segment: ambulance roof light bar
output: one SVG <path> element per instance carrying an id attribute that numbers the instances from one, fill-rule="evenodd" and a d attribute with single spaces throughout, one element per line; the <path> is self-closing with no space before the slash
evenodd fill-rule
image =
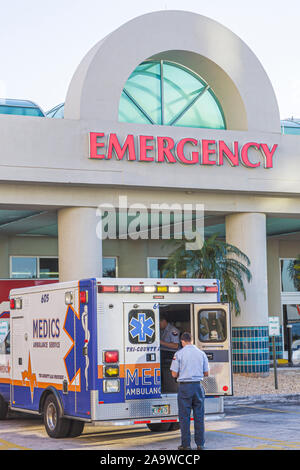
<path id="1" fill-rule="evenodd" d="M 215 285 L 207 286 L 198 286 L 178 285 L 174 286 L 156 285 L 105 285 L 98 285 L 98 293 L 218 293 L 219 288 L 217 282 Z"/>

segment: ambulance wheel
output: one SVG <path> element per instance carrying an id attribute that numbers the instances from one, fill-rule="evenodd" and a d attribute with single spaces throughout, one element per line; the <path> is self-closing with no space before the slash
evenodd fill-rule
<path id="1" fill-rule="evenodd" d="M 83 421 L 75 420 L 70 420 L 71 424 L 70 429 L 68 435 L 68 437 L 76 437 L 80 436 L 83 431 L 85 423 Z"/>
<path id="2" fill-rule="evenodd" d="M 60 410 L 56 399 L 52 394 L 47 396 L 44 406 L 44 411 L 43 415 L 45 428 L 48 435 L 52 438 L 63 438 L 68 436 L 70 429 L 71 424 L 71 420 L 69 420 L 60 416 Z"/>
<path id="3" fill-rule="evenodd" d="M 5 420 L 7 416 L 8 412 L 8 404 L 0 394 L 0 420 Z"/>
<path id="4" fill-rule="evenodd" d="M 151 432 L 165 432 L 170 430 L 170 428 L 171 424 L 169 423 L 149 423 L 151 424 L 147 424 L 147 426 Z"/>

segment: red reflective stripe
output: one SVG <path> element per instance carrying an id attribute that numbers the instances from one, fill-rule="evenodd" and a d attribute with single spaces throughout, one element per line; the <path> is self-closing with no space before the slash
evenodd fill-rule
<path id="1" fill-rule="evenodd" d="M 177 419 L 171 419 L 167 420 L 161 420 L 162 423 L 167 422 L 177 422 Z"/>
<path id="2" fill-rule="evenodd" d="M 148 420 L 144 421 L 134 421 L 134 424 L 144 424 L 151 423 L 151 420 Z"/>

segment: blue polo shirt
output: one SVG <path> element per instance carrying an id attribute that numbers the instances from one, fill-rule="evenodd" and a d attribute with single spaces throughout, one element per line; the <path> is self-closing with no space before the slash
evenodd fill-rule
<path id="1" fill-rule="evenodd" d="M 181 349 L 177 351 L 174 355 L 170 369 L 172 371 L 178 373 L 177 382 L 198 382 L 204 379 L 204 373 L 209 371 L 209 366 L 207 357 L 205 353 L 194 345 L 186 345 Z"/>

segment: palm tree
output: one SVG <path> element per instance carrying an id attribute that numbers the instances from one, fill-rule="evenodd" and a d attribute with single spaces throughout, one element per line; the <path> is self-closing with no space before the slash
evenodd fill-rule
<path id="1" fill-rule="evenodd" d="M 252 277 L 250 270 L 248 268 L 250 261 L 246 254 L 241 251 L 237 247 L 217 238 L 218 234 L 214 234 L 204 241 L 202 248 L 198 250 L 185 250 L 186 240 L 169 240 L 168 244 L 178 245 L 170 255 L 164 266 L 164 272 L 166 277 L 187 277 L 212 279 L 218 279 L 220 282 L 220 287 L 221 301 L 230 303 L 231 310 L 237 315 L 241 313 L 238 297 L 239 291 L 246 300 L 246 293 L 244 285 L 244 277 L 249 283 Z"/>

